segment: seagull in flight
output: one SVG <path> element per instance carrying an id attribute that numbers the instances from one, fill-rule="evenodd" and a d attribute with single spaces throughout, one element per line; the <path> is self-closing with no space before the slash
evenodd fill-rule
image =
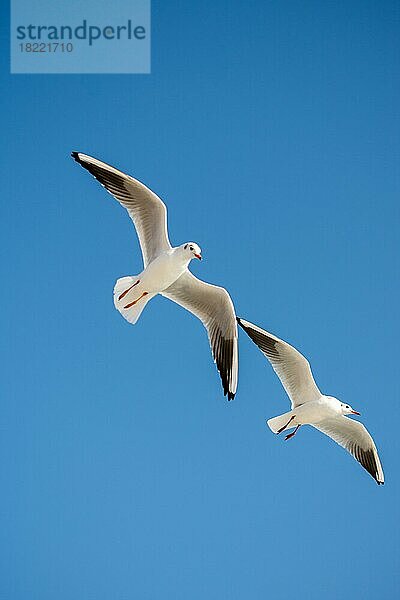
<path id="1" fill-rule="evenodd" d="M 278 434 L 294 427 L 294 431 L 285 436 L 285 440 L 293 437 L 302 425 L 310 425 L 327 435 L 344 448 L 363 466 L 379 485 L 384 483 L 384 474 L 375 444 L 371 436 L 363 424 L 357 421 L 347 418 L 348 415 L 361 415 L 349 405 L 342 402 L 335 397 L 323 395 L 315 383 L 309 362 L 302 354 L 289 344 L 248 321 L 237 318 L 239 324 L 268 359 L 279 378 L 291 401 L 292 410 L 279 416 L 269 419 L 267 423 L 271 430 Z"/>
<path id="2" fill-rule="evenodd" d="M 123 277 L 117 280 L 114 289 L 114 306 L 128 322 L 135 324 L 148 301 L 159 293 L 185 308 L 201 320 L 207 330 L 213 356 L 221 377 L 224 393 L 231 401 L 234 397 L 237 389 L 238 367 L 237 328 L 233 303 L 227 291 L 223 288 L 203 282 L 194 276 L 188 269 L 190 261 L 195 258 L 201 260 L 201 249 L 196 242 L 188 242 L 172 248 L 168 235 L 167 224 L 167 209 L 161 199 L 141 182 L 105 163 L 90 156 L 77 152 L 72 152 L 72 157 L 99 181 L 104 188 L 126 209 L 135 226 L 138 235 L 143 257 L 144 269 L 139 275 Z"/>

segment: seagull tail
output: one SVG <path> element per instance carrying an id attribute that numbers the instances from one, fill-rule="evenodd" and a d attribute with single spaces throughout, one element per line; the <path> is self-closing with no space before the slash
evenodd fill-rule
<path id="1" fill-rule="evenodd" d="M 157 294 L 151 293 L 147 293 L 141 288 L 138 276 L 127 276 L 118 279 L 115 284 L 113 294 L 115 307 L 126 320 L 132 324 L 136 323 L 148 301 Z"/>
<path id="2" fill-rule="evenodd" d="M 287 424 L 293 415 L 293 410 L 283 414 L 272 418 L 267 421 L 268 425 L 273 432 L 276 433 L 283 427 Z M 296 426 L 296 424 L 293 420 L 288 427 L 288 430 Z"/>

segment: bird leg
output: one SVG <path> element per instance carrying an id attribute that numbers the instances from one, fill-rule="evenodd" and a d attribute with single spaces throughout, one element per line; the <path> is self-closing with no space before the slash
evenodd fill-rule
<path id="1" fill-rule="evenodd" d="M 293 437 L 301 426 L 302 425 L 297 425 L 293 432 L 285 436 L 285 440 L 287 440 Z"/>
<path id="2" fill-rule="evenodd" d="M 292 415 L 288 422 L 287 423 L 287 424 L 280 428 L 277 432 L 277 434 L 279 434 L 287 428 L 293 419 L 295 419 L 295 415 Z"/>
<path id="3" fill-rule="evenodd" d="M 136 282 L 127 289 L 118 297 L 118 301 L 122 300 L 131 289 L 139 283 L 140 283 L 140 280 L 137 280 Z"/>
<path id="4" fill-rule="evenodd" d="M 133 306 L 138 302 L 145 296 L 148 295 L 148 292 L 143 292 L 141 296 L 136 300 L 130 303 L 125 306 L 124 305 L 124 309 L 127 309 Z"/>

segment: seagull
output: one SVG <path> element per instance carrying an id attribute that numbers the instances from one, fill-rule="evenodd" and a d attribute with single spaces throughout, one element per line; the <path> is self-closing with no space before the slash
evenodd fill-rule
<path id="1" fill-rule="evenodd" d="M 90 156 L 77 152 L 72 152 L 71 156 L 100 182 L 103 187 L 126 209 L 136 228 L 143 257 L 144 269 L 139 275 L 123 277 L 117 280 L 114 289 L 114 306 L 128 322 L 135 324 L 148 301 L 158 294 L 170 299 L 192 313 L 201 320 L 207 330 L 213 357 L 221 377 L 224 393 L 231 401 L 234 397 L 237 389 L 238 369 L 237 328 L 234 306 L 229 294 L 224 288 L 209 284 L 196 278 L 187 268 L 193 258 L 201 260 L 201 249 L 196 242 L 188 242 L 172 248 L 169 240 L 167 226 L 167 209 L 161 199 L 141 182 L 105 163 Z"/>
<path id="2" fill-rule="evenodd" d="M 355 409 L 334 397 L 325 395 L 321 393 L 314 380 L 309 362 L 302 354 L 289 344 L 248 321 L 237 318 L 239 324 L 268 359 L 279 378 L 291 401 L 292 410 L 279 416 L 269 419 L 267 423 L 271 430 L 278 434 L 289 429 L 295 428 L 293 432 L 286 435 L 285 440 L 293 437 L 302 425 L 310 425 L 327 435 L 344 448 L 363 466 L 379 485 L 384 483 L 384 474 L 375 444 L 371 436 L 362 423 L 348 418 L 347 415 L 361 415 Z"/>

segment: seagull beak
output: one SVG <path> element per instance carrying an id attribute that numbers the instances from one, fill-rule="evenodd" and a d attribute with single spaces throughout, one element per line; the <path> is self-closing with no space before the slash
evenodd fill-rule
<path id="1" fill-rule="evenodd" d="M 202 256 L 200 254 L 196 254 L 196 252 L 194 255 L 197 259 L 202 260 Z"/>
<path id="2" fill-rule="evenodd" d="M 354 410 L 351 410 L 351 414 L 355 414 L 356 415 L 361 416 L 360 413 Z"/>

